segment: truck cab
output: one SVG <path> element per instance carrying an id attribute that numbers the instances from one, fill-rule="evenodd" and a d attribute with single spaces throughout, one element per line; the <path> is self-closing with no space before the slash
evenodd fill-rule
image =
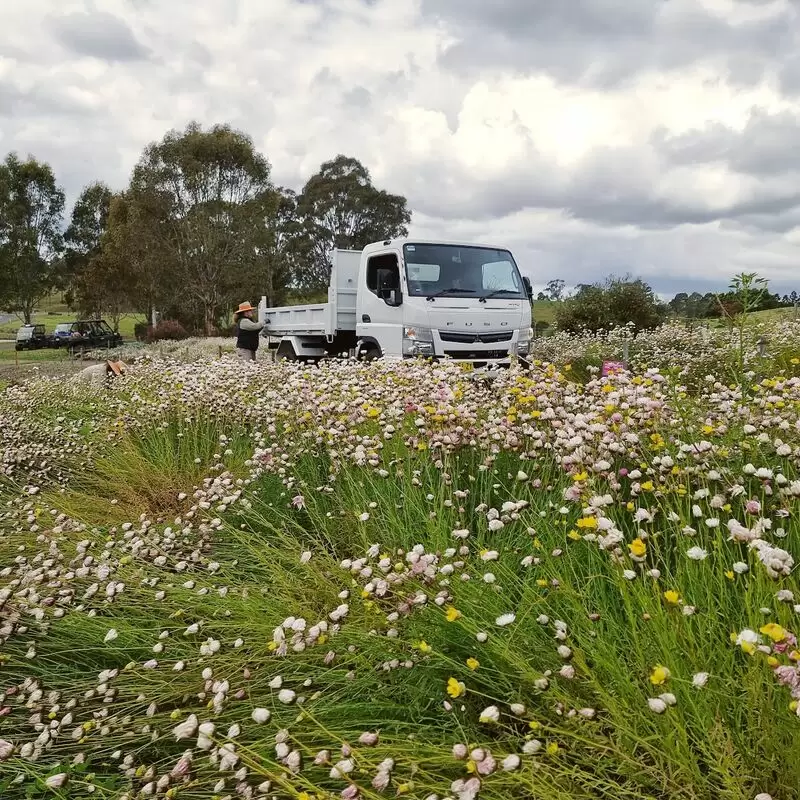
<path id="1" fill-rule="evenodd" d="M 531 337 L 531 311 L 529 287 L 508 250 L 474 245 L 404 241 L 369 245 L 363 252 L 357 299 L 357 334 L 360 352 L 370 352 L 391 358 L 428 357 L 487 363 L 507 361 L 510 355 L 527 356 Z"/>
<path id="2" fill-rule="evenodd" d="M 407 359 L 417 357 L 463 361 L 479 366 L 509 363 L 511 356 L 527 357 L 531 338 L 531 288 L 529 280 L 522 276 L 510 250 L 494 246 L 404 239 L 372 243 L 360 252 L 336 250 L 331 254 L 332 268 L 328 304 L 259 310 L 265 325 L 265 335 L 278 339 L 278 356 L 308 358 L 341 353 L 343 347 L 359 358 Z"/>

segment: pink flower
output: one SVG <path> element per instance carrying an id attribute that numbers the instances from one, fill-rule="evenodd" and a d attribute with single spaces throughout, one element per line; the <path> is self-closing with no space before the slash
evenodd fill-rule
<path id="1" fill-rule="evenodd" d="M 759 501 L 755 499 L 750 499 L 746 504 L 746 510 L 748 514 L 755 515 L 759 514 L 761 511 L 761 505 Z"/>
<path id="2" fill-rule="evenodd" d="M 293 498 L 291 502 L 293 507 L 299 509 L 305 509 L 305 501 L 303 495 L 298 495 Z"/>

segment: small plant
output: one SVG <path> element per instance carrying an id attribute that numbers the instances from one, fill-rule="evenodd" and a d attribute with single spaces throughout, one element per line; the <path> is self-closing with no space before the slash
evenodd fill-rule
<path id="1" fill-rule="evenodd" d="M 148 332 L 151 327 L 149 323 L 144 321 L 141 321 L 134 324 L 134 334 L 136 341 L 143 342 L 147 341 Z"/>
<path id="2" fill-rule="evenodd" d="M 729 285 L 732 296 L 726 299 L 717 298 L 723 317 L 737 333 L 737 376 L 743 391 L 746 383 L 745 372 L 745 331 L 748 314 L 760 307 L 768 290 L 768 281 L 754 273 L 743 273 L 735 276 Z"/>

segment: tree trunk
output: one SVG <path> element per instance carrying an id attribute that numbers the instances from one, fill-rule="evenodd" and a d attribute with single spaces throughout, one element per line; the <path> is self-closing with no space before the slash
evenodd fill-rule
<path id="1" fill-rule="evenodd" d="M 205 335 L 208 337 L 212 336 L 214 331 L 214 322 L 213 309 L 210 303 L 204 303 L 204 325 Z"/>

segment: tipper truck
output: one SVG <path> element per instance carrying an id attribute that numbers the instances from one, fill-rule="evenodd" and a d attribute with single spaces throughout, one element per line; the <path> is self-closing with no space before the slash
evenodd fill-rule
<path id="1" fill-rule="evenodd" d="M 347 355 L 362 359 L 448 358 L 478 367 L 508 364 L 512 356 L 527 358 L 532 337 L 531 320 L 531 280 L 523 276 L 508 249 L 472 244 L 399 239 L 370 244 L 363 251 L 333 250 L 330 255 L 331 273 L 327 303 L 270 308 L 262 296 L 258 318 L 266 324 L 262 333 L 278 359 L 307 361 Z"/>

